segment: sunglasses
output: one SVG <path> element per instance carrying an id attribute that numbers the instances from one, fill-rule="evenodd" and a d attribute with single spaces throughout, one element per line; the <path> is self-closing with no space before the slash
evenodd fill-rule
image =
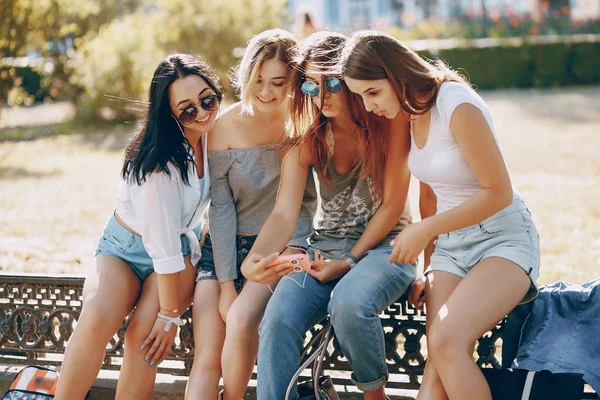
<path id="1" fill-rule="evenodd" d="M 197 103 L 189 106 L 179 114 L 178 118 L 181 123 L 185 125 L 188 125 L 196 121 L 198 113 L 198 106 L 207 111 L 213 111 L 217 110 L 220 104 L 221 97 L 217 94 L 212 94 L 203 98 Z"/>
<path id="2" fill-rule="evenodd" d="M 333 94 L 339 93 L 342 89 L 342 85 L 340 80 L 334 77 L 328 77 L 324 79 L 324 85 L 327 91 Z M 319 96 L 320 92 L 320 88 L 315 82 L 309 81 L 305 81 L 301 87 L 301 91 L 306 95 L 312 98 Z"/>

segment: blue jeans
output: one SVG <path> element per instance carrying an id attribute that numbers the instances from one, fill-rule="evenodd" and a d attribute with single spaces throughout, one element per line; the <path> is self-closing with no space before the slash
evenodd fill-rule
<path id="1" fill-rule="evenodd" d="M 196 282 L 203 280 L 218 280 L 214 263 L 214 258 L 212 240 L 210 233 L 207 231 L 201 251 L 202 256 L 198 264 L 198 268 L 196 276 Z M 237 293 L 240 293 L 246 281 L 246 280 L 241 271 L 241 265 L 249 253 L 257 237 L 258 236 L 254 236 L 236 235 L 237 261 L 237 265 L 236 265 L 238 276 L 237 278 L 233 280 Z"/>
<path id="2" fill-rule="evenodd" d="M 372 391 L 384 386 L 388 376 L 385 355 L 384 335 L 379 317 L 380 313 L 401 296 L 415 279 L 416 265 L 388 264 L 387 260 L 392 250 L 391 246 L 382 246 L 370 251 L 341 279 L 322 284 L 313 278 L 302 272 L 295 274 L 292 279 L 282 279 L 269 302 L 259 329 L 260 338 L 259 343 L 257 395 L 258 400 L 284 399 L 290 381 L 299 366 L 299 359 L 306 331 L 327 316 L 329 312 L 336 337 L 353 370 L 352 380 L 362 391 Z M 296 399 L 298 395 L 295 387 L 290 399 Z M 304 288 L 297 283 L 304 283 Z"/>

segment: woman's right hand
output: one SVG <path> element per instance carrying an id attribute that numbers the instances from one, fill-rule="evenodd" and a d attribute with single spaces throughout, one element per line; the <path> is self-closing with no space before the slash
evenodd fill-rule
<path id="1" fill-rule="evenodd" d="M 423 277 L 413 282 L 410 287 L 408 299 L 409 303 L 413 305 L 416 309 L 422 309 L 425 301 L 426 287 L 426 278 L 424 275 Z"/>
<path id="2" fill-rule="evenodd" d="M 219 297 L 218 306 L 218 310 L 222 320 L 226 322 L 227 315 L 228 311 L 235 300 L 237 299 L 238 295 L 233 281 L 229 281 L 221 284 L 221 289 Z"/>
<path id="3" fill-rule="evenodd" d="M 293 272 L 294 268 L 293 264 L 289 263 L 285 263 L 272 267 L 268 267 L 280 254 L 277 252 L 265 257 L 256 253 L 252 254 L 245 259 L 241 267 L 242 274 L 249 280 L 259 283 L 268 284 L 283 276 Z"/>

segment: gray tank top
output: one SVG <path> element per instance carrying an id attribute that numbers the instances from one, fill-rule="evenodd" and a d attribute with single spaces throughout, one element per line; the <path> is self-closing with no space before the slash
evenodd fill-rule
<path id="1" fill-rule="evenodd" d="M 380 201 L 374 202 L 374 190 L 371 178 L 359 179 L 355 170 L 343 175 L 338 173 L 331 161 L 326 172 L 329 182 L 328 184 L 319 173 L 316 177 L 320 202 L 315 219 L 315 229 L 309 240 L 311 247 L 318 249 L 328 258 L 339 258 L 346 252 L 350 251 L 365 229 L 368 223 L 381 205 Z M 407 199 L 403 213 L 394 228 L 379 245 L 387 245 L 406 226 L 412 222 L 412 218 L 409 203 Z"/>

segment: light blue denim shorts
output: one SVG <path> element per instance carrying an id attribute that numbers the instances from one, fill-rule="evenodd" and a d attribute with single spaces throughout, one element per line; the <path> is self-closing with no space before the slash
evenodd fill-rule
<path id="1" fill-rule="evenodd" d="M 113 213 L 105 226 L 103 233 L 98 243 L 95 255 L 110 255 L 121 259 L 128 264 L 142 281 L 146 279 L 154 271 L 152 259 L 145 249 L 141 237 L 132 233 L 123 227 L 116 219 Z M 191 254 L 191 251 L 187 237 L 181 235 L 181 249 L 184 256 Z M 199 238 L 199 228 L 193 231 Z"/>
<path id="2" fill-rule="evenodd" d="M 481 222 L 462 229 L 439 235 L 435 243 L 435 250 L 431 257 L 430 267 L 425 271 L 425 275 L 432 271 L 445 271 L 464 278 L 470 270 L 483 259 L 490 257 L 499 257 L 509 260 L 518 265 L 529 275 L 532 285 L 521 303 L 533 300 L 537 295 L 538 291 L 536 282 L 539 275 L 540 259 L 540 251 L 539 236 L 529 211 L 522 199 L 515 199 L 512 204 Z"/>

